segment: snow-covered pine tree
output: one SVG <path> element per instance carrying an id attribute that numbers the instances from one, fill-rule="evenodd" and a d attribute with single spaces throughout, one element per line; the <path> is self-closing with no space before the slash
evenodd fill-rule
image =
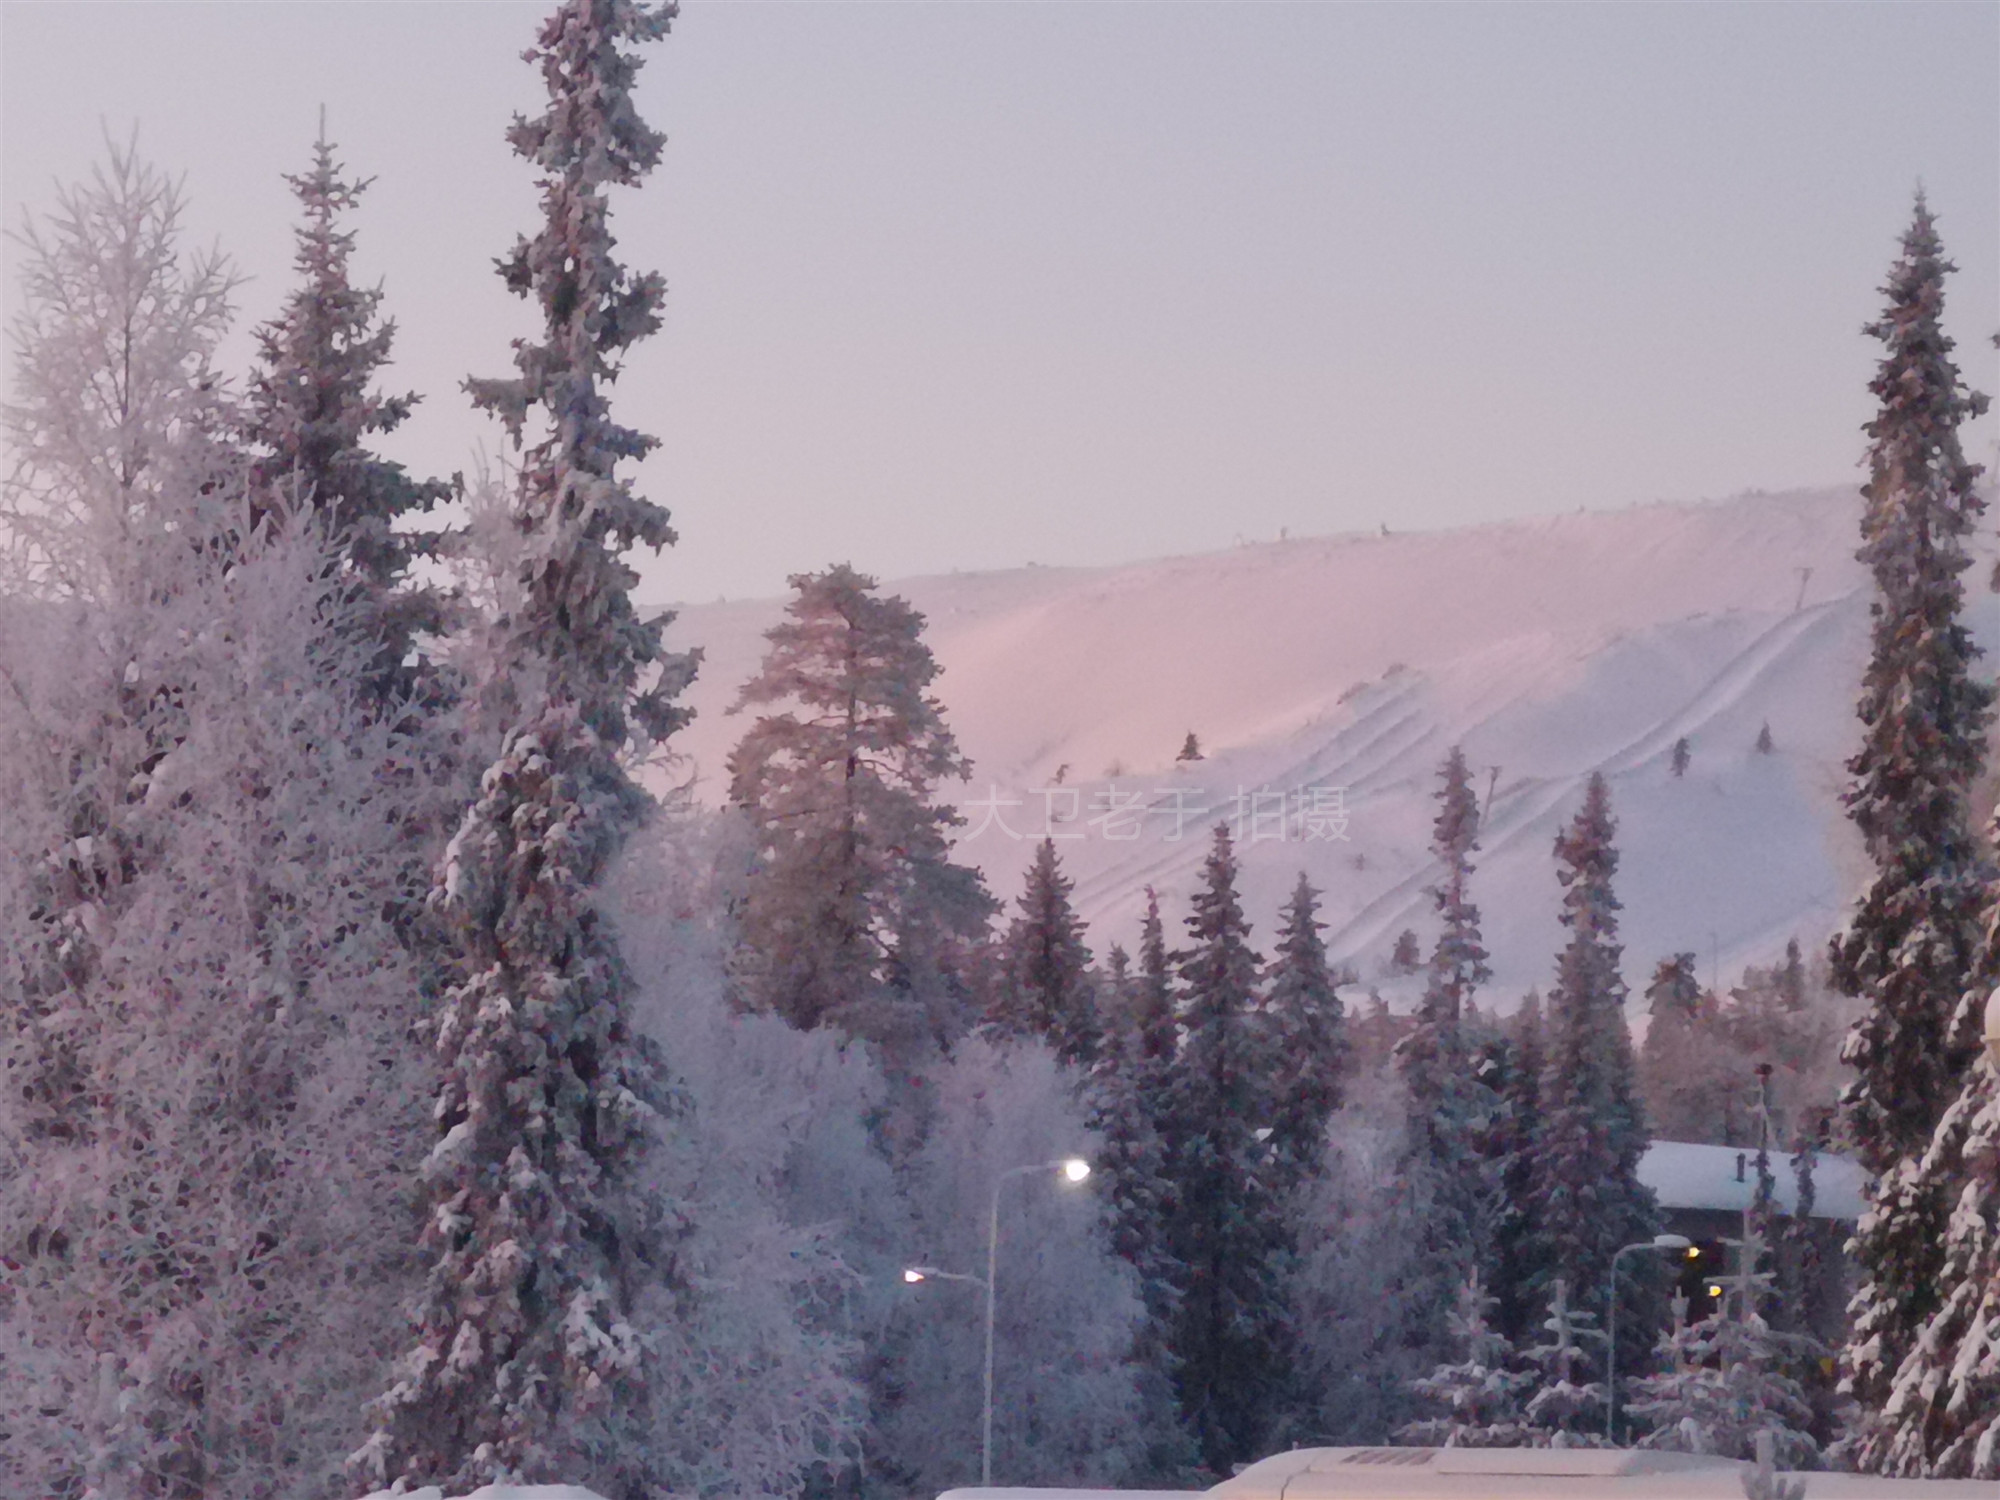
<path id="1" fill-rule="evenodd" d="M 1431 1375 L 1409 1382 L 1412 1393 L 1443 1408 L 1443 1415 L 1410 1423 L 1397 1431 L 1398 1442 L 1420 1446 L 1476 1448 L 1532 1446 L 1531 1432 L 1522 1419 L 1521 1398 L 1535 1378 L 1532 1374 L 1508 1369 L 1513 1353 L 1506 1339 L 1493 1330 L 1489 1321 L 1494 1302 L 1474 1275 L 1460 1288 L 1449 1321 L 1450 1335 L 1466 1350 L 1463 1362 L 1441 1364 Z"/>
<path id="2" fill-rule="evenodd" d="M 1443 1332 L 1439 1325 L 1454 1290 L 1472 1276 L 1487 1277 L 1501 1206 L 1500 1164 L 1488 1159 L 1478 1146 L 1501 1103 L 1471 1068 L 1462 1022 L 1477 987 L 1491 977 L 1469 884 L 1478 837 L 1479 811 L 1463 752 L 1454 745 L 1441 768 L 1432 850 L 1441 874 L 1429 891 L 1441 925 L 1412 1029 L 1396 1048 L 1397 1067 L 1407 1095 L 1406 1161 L 1398 1179 L 1407 1187 L 1418 1220 L 1411 1225 L 1429 1285 L 1409 1300 L 1421 1323 L 1409 1335 L 1419 1347 L 1438 1343 Z"/>
<path id="3" fill-rule="evenodd" d="M 1683 952 L 1659 960 L 1645 994 L 1648 1005 L 1648 1042 L 1658 1032 L 1691 1025 L 1699 1013 L 1702 995 L 1696 971 L 1697 956 L 1692 952 Z"/>
<path id="4" fill-rule="evenodd" d="M 1585 1346 L 1601 1344 L 1605 1337 L 1592 1315 L 1571 1305 L 1567 1281 L 1558 1275 L 1550 1286 L 1547 1319 L 1541 1324 L 1549 1337 L 1524 1351 L 1524 1357 L 1534 1367 L 1533 1388 L 1522 1410 L 1529 1446 L 1562 1448 L 1605 1446 L 1605 1384 L 1588 1378 L 1591 1370 L 1602 1363 L 1601 1355 L 1590 1352 Z"/>
<path id="5" fill-rule="evenodd" d="M 1275 1190 L 1269 1135 L 1271 1062 L 1255 1012 L 1260 968 L 1236 889 L 1238 867 L 1226 825 L 1218 825 L 1187 923 L 1190 944 L 1176 955 L 1182 1000 L 1183 1038 L 1173 1063 L 1167 1098 L 1167 1174 L 1173 1188 L 1168 1244 L 1181 1279 L 1171 1343 L 1184 1415 L 1210 1471 L 1227 1476 L 1235 1463 L 1253 1458 L 1286 1392 L 1290 1337 L 1284 1300 L 1284 1270 L 1290 1247 L 1283 1207 Z"/>
<path id="6" fill-rule="evenodd" d="M 1536 1145 L 1542 1130 L 1541 1079 L 1546 1056 L 1541 998 L 1531 988 L 1503 1032 L 1508 1050 L 1507 1068 L 1498 1083 L 1499 1105 L 1487 1155 L 1498 1164 L 1502 1211 L 1496 1227 L 1490 1287 L 1496 1301 L 1500 1332 L 1516 1345 L 1530 1335 L 1537 1313 L 1537 1290 L 1546 1278 L 1543 1247 L 1538 1243 L 1531 1211 Z"/>
<path id="7" fill-rule="evenodd" d="M 970 774 L 937 701 L 927 691 L 939 669 L 921 638 L 924 618 L 899 597 L 880 595 L 875 580 L 843 564 L 821 573 L 796 575 L 786 619 L 770 631 L 763 668 L 739 693 L 736 706 L 795 704 L 757 719 L 730 756 L 731 799 L 751 824 L 754 858 L 739 917 L 742 942 L 737 975 L 741 1004 L 778 1013 L 803 1030 L 830 1023 L 899 1051 L 937 1046 L 964 1030 L 966 996 L 957 970 L 962 951 L 981 939 L 994 906 L 975 871 L 951 863 L 947 835 L 963 818 L 930 799 L 937 782 Z"/>
<path id="8" fill-rule="evenodd" d="M 1150 1069 L 1150 1086 L 1157 1097 L 1163 1097 L 1168 1069 L 1179 1047 L 1179 1024 L 1169 955 L 1156 891 L 1149 885 L 1145 891 L 1147 902 L 1142 922 L 1138 973 L 1135 977 L 1134 1010 L 1140 1060 Z"/>
<path id="9" fill-rule="evenodd" d="M 635 612 L 627 549 L 673 542 L 666 510 L 636 494 L 616 466 L 646 454 L 656 441 L 610 419 L 607 392 L 629 347 L 659 327 L 662 278 L 632 274 L 612 256 L 607 189 L 635 185 L 656 165 L 663 141 L 634 111 L 635 47 L 665 36 L 673 9 L 626 0 L 566 0 L 542 26 L 533 51 L 550 101 L 541 116 L 516 119 L 508 139 L 541 173 L 543 225 L 499 263 L 507 287 L 541 307 L 543 336 L 516 342 L 516 378 L 468 381 L 474 403 L 500 416 L 518 445 L 539 411 L 538 439 L 521 456 L 515 504 L 523 601 L 509 637 L 522 686 L 521 711 L 451 844 L 433 896 L 462 970 L 435 1015 L 437 1140 L 422 1170 L 430 1270 L 411 1348 L 374 1406 L 377 1433 L 350 1461 L 360 1477 L 470 1488 L 487 1482 L 567 1479 L 591 1484 L 618 1500 L 647 1483 L 648 1378 L 643 1300 L 664 1294 L 657 1234 L 674 1207 L 641 1192 L 637 1177 L 668 1104 L 662 1059 L 629 1021 L 630 980 L 599 901 L 606 870 L 649 803 L 625 767 L 635 733 L 661 740 L 686 717 L 674 700 L 695 660 L 662 652 L 663 620 Z"/>
<path id="10" fill-rule="evenodd" d="M 1904 1170 L 1889 1184 L 1910 1193 L 1947 1181 L 1961 1185 L 1951 1206 L 1934 1293 L 1936 1307 L 1920 1327 L 1893 1380 L 1883 1410 L 1868 1424 L 1855 1455 L 1870 1471 L 1903 1478 L 2000 1478 L 2000 1075 L 1983 1056 L 1970 1067 L 1963 1090 L 1938 1125 L 1930 1150 L 1914 1172 Z"/>
<path id="11" fill-rule="evenodd" d="M 1053 837 L 1043 839 L 1029 868 L 1017 915 L 1003 939 L 1003 974 L 989 1022 L 1000 1035 L 1042 1037 L 1065 1064 L 1088 1070 L 1100 1047 L 1100 1020 L 1084 926 L 1070 900 L 1075 883 L 1062 873 Z"/>
<path id="12" fill-rule="evenodd" d="M 1580 812 L 1555 842 L 1564 892 L 1562 921 L 1570 933 L 1549 999 L 1540 1100 L 1542 1126 L 1533 1147 L 1528 1206 L 1543 1276 L 1568 1282 L 1575 1307 L 1601 1311 L 1613 1255 L 1620 1246 L 1650 1239 L 1659 1228 L 1653 1194 L 1637 1181 L 1637 1165 L 1648 1143 L 1625 1019 L 1613 878 L 1618 862 L 1608 788 L 1600 772 L 1592 774 Z M 1649 1258 L 1620 1275 L 1621 1321 L 1628 1329 L 1648 1327 L 1651 1299 L 1640 1294 L 1655 1268 Z"/>
<path id="13" fill-rule="evenodd" d="M 1283 914 L 1273 959 L 1266 976 L 1265 1017 L 1274 1070 L 1270 1085 L 1273 1096 L 1271 1143 L 1287 1195 L 1319 1171 L 1328 1122 L 1342 1102 L 1348 1058 L 1344 1011 L 1330 970 L 1318 915 L 1319 895 L 1302 870 Z"/>
<path id="14" fill-rule="evenodd" d="M 1874 575 L 1872 650 L 1857 711 L 1865 733 L 1844 801 L 1875 866 L 1875 877 L 1830 951 L 1835 988 L 1869 1002 L 1842 1054 L 1857 1072 L 1843 1099 L 1852 1143 L 1873 1184 L 1851 1246 L 1860 1273 L 1843 1360 L 1844 1382 L 1866 1412 L 1881 1412 L 1917 1334 L 1948 1294 L 1941 1276 L 1953 1184 L 1922 1171 L 1939 1119 L 1955 1097 L 1976 1044 L 1959 1003 L 1974 967 L 1989 874 L 1970 827 L 1968 792 L 1982 765 L 1993 690 L 1971 674 L 1977 649 L 1961 619 L 1967 538 L 1984 506 L 1974 487 L 1980 469 L 1963 456 L 1957 429 L 1986 410 L 1987 399 L 1962 382 L 1941 323 L 1947 260 L 1922 193 L 1887 284 L 1885 314 L 1865 330 L 1887 347 L 1870 388 L 1881 406 L 1866 428 L 1870 441 L 1860 557 Z M 1898 1439 L 1863 1423 L 1852 1456 L 1864 1471 L 1886 1465 Z"/>
<path id="15" fill-rule="evenodd" d="M 1445 1023 L 1456 1025 L 1478 987 L 1492 977 L 1479 926 L 1479 910 L 1470 897 L 1471 857 L 1478 849 L 1480 813 L 1462 748 L 1452 746 L 1441 769 L 1432 849 L 1442 873 L 1430 893 L 1441 929 L 1430 959 L 1429 977 L 1423 1009 Z"/>
<path id="16" fill-rule="evenodd" d="M 1741 1460 L 1754 1459 L 1758 1434 L 1771 1434 L 1779 1462 L 1789 1468 L 1812 1467 L 1820 1450 L 1809 1431 L 1814 1413 L 1800 1385 L 1786 1370 L 1825 1352 L 1810 1338 L 1773 1331 L 1762 1313 L 1770 1292 L 1771 1275 L 1754 1269 L 1765 1245 L 1753 1232 L 1739 1248 L 1739 1272 L 1726 1286 L 1722 1306 L 1709 1318 L 1689 1324 L 1685 1298 L 1674 1298 L 1674 1326 L 1659 1346 L 1666 1370 L 1636 1381 L 1624 1411 L 1655 1428 L 1640 1441 L 1640 1447 L 1716 1455 Z"/>
<path id="17" fill-rule="evenodd" d="M 377 643 L 379 662 L 368 678 L 376 696 L 407 695 L 415 683 L 405 664 L 419 632 L 437 633 L 444 622 L 439 591 L 415 584 L 408 575 L 414 561 L 437 554 L 437 534 L 395 524 L 452 496 L 450 484 L 412 479 L 402 466 L 370 452 L 367 441 L 400 427 L 419 398 L 413 394 L 385 395 L 370 387 L 377 373 L 389 360 L 395 324 L 380 317 L 382 289 L 354 286 L 348 273 L 355 237 L 340 224 L 370 183 L 346 179 L 322 126 L 310 172 L 286 178 L 302 206 L 303 221 L 295 232 L 297 285 L 277 317 L 257 330 L 259 364 L 249 383 L 246 426 L 261 484 L 277 501 L 321 514 L 344 555 L 347 575 L 363 607 L 354 613 L 360 628 Z"/>

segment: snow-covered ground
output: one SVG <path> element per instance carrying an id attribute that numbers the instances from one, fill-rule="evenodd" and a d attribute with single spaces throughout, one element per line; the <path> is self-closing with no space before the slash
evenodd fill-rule
<path id="1" fill-rule="evenodd" d="M 1394 999 L 1407 987 L 1381 971 L 1396 933 L 1408 926 L 1429 937 L 1427 848 L 1436 768 L 1449 744 L 1462 743 L 1490 806 L 1477 883 L 1502 1008 L 1530 985 L 1546 986 L 1560 937 L 1551 843 L 1593 769 L 1610 778 L 1620 829 L 1627 979 L 1639 989 L 1658 956 L 1690 949 L 1729 983 L 1743 963 L 1769 961 L 1794 934 L 1811 948 L 1833 928 L 1864 871 L 1838 802 L 1868 628 L 1869 581 L 1854 557 L 1859 496 L 1845 489 L 1523 520 L 1444 533 L 1295 539 L 1108 569 L 1040 568 L 883 581 L 926 613 L 948 715 L 976 768 L 971 785 L 948 789 L 971 821 L 959 853 L 1011 901 L 1035 839 L 1054 829 L 1097 948 L 1133 940 L 1149 882 L 1176 923 L 1218 816 L 1237 826 L 1248 912 L 1264 936 L 1300 867 L 1324 890 L 1331 949 Z M 679 741 L 709 802 L 723 795 L 727 752 L 747 723 L 725 713 L 784 603 L 773 599 L 685 606 L 672 639 L 705 647 L 707 663 L 690 697 L 700 716 Z M 2000 644 L 2000 609 L 1986 584 L 1993 548 L 1983 535 L 1967 581 L 1971 624 L 1989 650 Z M 1672 745 L 1686 735 L 1693 757 L 1684 779 L 1670 775 Z M 1175 763 L 1190 730 L 1207 758 Z M 1768 722 L 1774 753 L 1753 749 Z"/>

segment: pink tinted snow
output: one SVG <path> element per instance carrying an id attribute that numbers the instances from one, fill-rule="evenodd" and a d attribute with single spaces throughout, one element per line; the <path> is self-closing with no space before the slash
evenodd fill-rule
<path id="1" fill-rule="evenodd" d="M 1001 817 L 959 850 L 1004 899 L 1014 896 L 1036 839 L 1053 830 L 1096 946 L 1132 941 L 1148 883 L 1176 922 L 1217 817 L 1236 824 L 1248 915 L 1265 936 L 1301 867 L 1324 891 L 1329 947 L 1401 1008 L 1415 984 L 1381 969 L 1398 931 L 1430 931 L 1428 841 L 1436 767 L 1451 743 L 1464 745 L 1482 797 L 1493 788 L 1474 887 L 1496 973 L 1484 1000 L 1505 1011 L 1530 984 L 1546 987 L 1561 938 L 1551 844 L 1595 769 L 1610 779 L 1620 835 L 1626 978 L 1638 990 L 1658 957 L 1691 950 L 1728 985 L 1746 962 L 1770 962 L 1794 935 L 1810 949 L 1832 929 L 1863 871 L 1838 805 L 1867 633 L 1867 576 L 1853 558 L 1859 499 L 1851 488 L 1523 520 L 1450 532 L 1299 539 L 1105 569 L 1040 568 L 886 581 L 929 616 L 928 640 L 944 668 L 937 689 L 975 770 L 972 785 L 945 790 L 976 822 Z M 676 743 L 701 776 L 696 795 L 717 803 L 726 791 L 725 757 L 747 722 L 724 713 L 784 604 L 777 600 L 685 607 L 672 637 L 709 653 L 690 699 L 700 715 Z M 1308 837 L 1303 814 L 1316 787 L 1323 801 L 1337 789 L 1346 820 Z M 1140 829 L 1090 818 L 1137 794 Z M 1685 778 L 1670 776 L 1673 743 L 1687 736 L 1693 756 Z M 1207 755 L 1191 765 L 1173 759 L 1191 730 Z M 1972 610 L 1974 630 L 1993 636 L 1993 610 Z M 1752 749 L 1768 721 L 1775 752 Z"/>

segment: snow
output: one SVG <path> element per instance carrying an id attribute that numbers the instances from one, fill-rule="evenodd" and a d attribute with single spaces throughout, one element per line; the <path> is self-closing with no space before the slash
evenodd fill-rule
<path id="1" fill-rule="evenodd" d="M 1095 948 L 1134 940 L 1148 883 L 1158 886 L 1174 931 L 1218 815 L 1276 810 L 1276 799 L 1237 808 L 1237 792 L 1343 788 L 1347 824 L 1307 839 L 1297 817 L 1238 829 L 1247 913 L 1265 942 L 1300 867 L 1326 892 L 1329 950 L 1403 1006 L 1416 989 L 1379 971 L 1397 931 L 1429 931 L 1429 823 L 1437 768 L 1450 744 L 1463 742 L 1481 798 L 1499 767 L 1475 883 L 1503 1008 L 1531 984 L 1546 987 L 1561 939 L 1552 843 L 1594 769 L 1609 777 L 1619 830 L 1627 978 L 1637 991 L 1657 957 L 1689 949 L 1728 983 L 1746 962 L 1770 962 L 1794 934 L 1810 949 L 1832 930 L 1866 870 L 1838 802 L 1867 638 L 1869 581 L 1854 556 L 1860 499 L 1845 488 L 1524 520 L 1441 533 L 1300 539 L 1106 569 L 1041 568 L 884 581 L 929 617 L 927 638 L 944 669 L 936 687 L 975 770 L 971 785 L 948 790 L 976 826 L 996 812 L 1005 820 L 959 846 L 1005 900 L 1016 894 L 1036 839 L 1052 827 Z M 783 600 L 684 606 L 669 640 L 708 653 L 688 701 L 700 715 L 675 741 L 707 802 L 723 796 L 726 754 L 748 723 L 724 711 L 755 668 Z M 1968 620 L 1989 649 L 2000 643 L 2000 617 L 1984 587 L 1991 543 L 1983 534 L 1968 581 Z M 1144 793 L 1151 809 L 1137 839 L 1089 818 L 1112 794 Z M 1672 745 L 1685 734 L 1693 751 L 1685 779 L 1669 775 Z M 1172 838 L 1176 797 L 1207 811 Z M 1174 763 L 1190 729 L 1209 758 Z M 1776 753 L 1751 748 L 1768 721 Z"/>
<path id="2" fill-rule="evenodd" d="M 576 1486 L 559 1484 L 522 1486 L 506 1485 L 485 1486 L 464 1496 L 462 1500 L 603 1500 L 592 1491 Z M 362 1500 L 445 1500 L 439 1488 L 433 1486 L 396 1493 L 385 1489 L 366 1496 Z"/>
<path id="3" fill-rule="evenodd" d="M 1755 1150 L 1737 1147 L 1657 1141 L 1648 1148 L 1637 1169 L 1640 1182 L 1654 1191 L 1663 1208 L 1747 1211 L 1756 1192 Z M 1820 1153 L 1814 1163 L 1814 1218 L 1854 1222 L 1862 1211 L 1865 1173 L 1859 1162 L 1836 1154 Z M 1775 1150 L 1770 1156 L 1777 1205 L 1785 1214 L 1795 1213 L 1797 1193 L 1792 1156 Z M 1738 1176 L 1739 1157 L 1743 1168 L 1741 1181 Z"/>

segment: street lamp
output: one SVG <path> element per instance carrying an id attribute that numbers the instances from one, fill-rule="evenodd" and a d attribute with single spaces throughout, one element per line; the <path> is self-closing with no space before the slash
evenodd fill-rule
<path id="1" fill-rule="evenodd" d="M 1612 1257 L 1609 1276 L 1607 1333 L 1607 1439 L 1615 1446 L 1616 1398 L 1617 1273 L 1619 1260 L 1629 1253 L 1648 1250 L 1667 1252 L 1686 1252 L 1690 1260 L 1700 1253 L 1688 1238 L 1677 1234 L 1663 1233 L 1646 1242 L 1639 1242 L 1619 1248 Z"/>
<path id="2" fill-rule="evenodd" d="M 903 1280 L 909 1284 L 915 1284 L 934 1279 L 965 1282 L 983 1287 L 987 1284 L 983 1278 L 967 1274 L 950 1272 L 935 1267 L 925 1266 L 917 1266 L 904 1269 Z"/>
<path id="3" fill-rule="evenodd" d="M 930 1279 L 962 1281 L 983 1287 L 985 1294 L 985 1331 L 983 1380 L 981 1486 L 992 1485 L 992 1434 L 994 1403 L 995 1281 L 997 1264 L 998 1218 L 1001 1189 L 1009 1179 L 1031 1173 L 1055 1170 L 1071 1185 L 1086 1181 L 1091 1171 L 1088 1162 L 1077 1156 L 1055 1161 L 1006 1169 L 995 1179 L 989 1205 L 987 1272 L 985 1278 L 923 1266 L 907 1268 L 903 1273 L 904 1282 L 914 1284 Z"/>

